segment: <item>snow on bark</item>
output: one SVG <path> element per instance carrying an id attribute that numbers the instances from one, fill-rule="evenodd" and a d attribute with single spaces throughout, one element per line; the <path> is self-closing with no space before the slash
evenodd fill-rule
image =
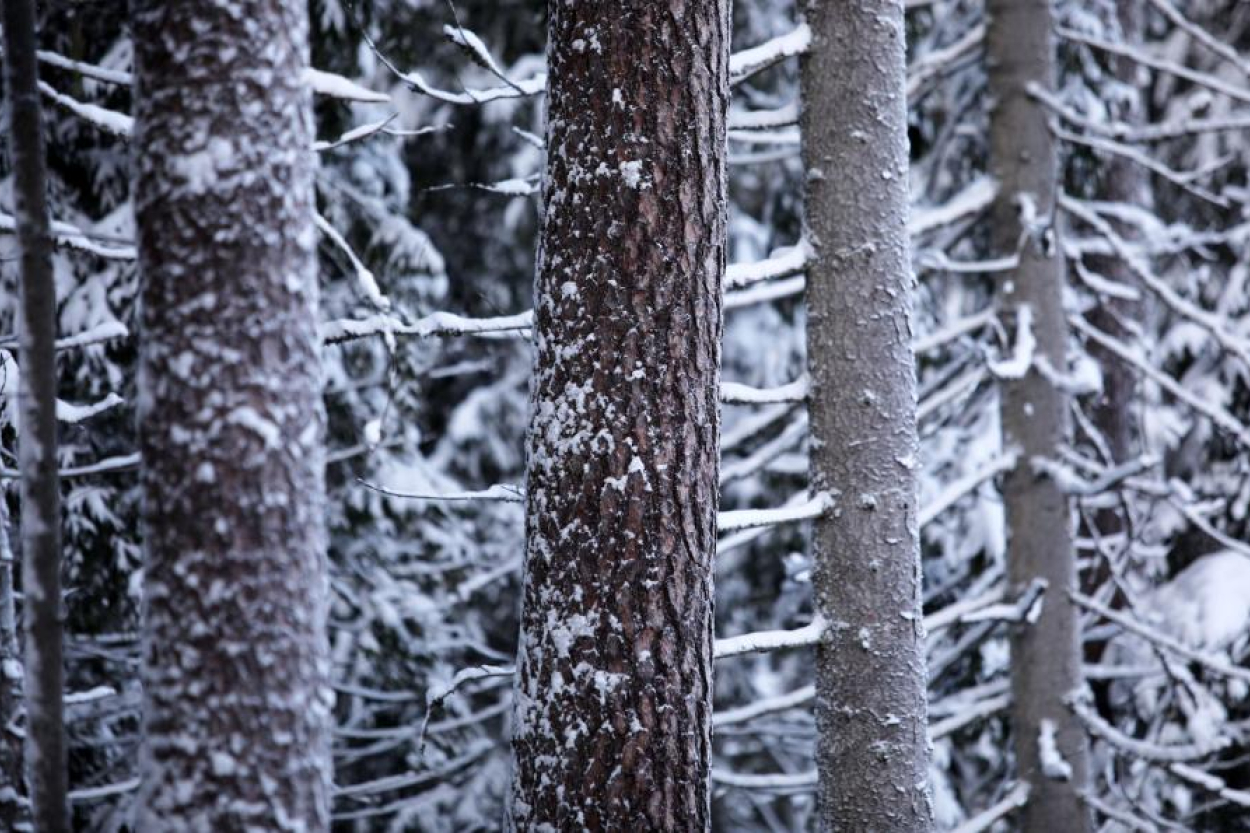
<path id="1" fill-rule="evenodd" d="M 911 339 L 911 270 L 909 261 L 904 10 L 901 2 L 870 5 L 814 0 L 805 5 L 813 42 L 802 64 L 804 162 L 806 169 L 808 239 L 813 250 L 807 265 L 812 487 L 838 497 L 837 507 L 815 523 L 813 580 L 817 614 L 828 621 L 828 632 L 816 651 L 818 808 L 822 829 L 921 831 L 932 828 L 926 729 L 926 665 L 921 603 L 917 479 L 916 388 Z"/>
<path id="2" fill-rule="evenodd" d="M 1003 447 L 1020 450 L 1016 466 L 1005 475 L 1003 491 L 1009 531 L 1009 594 L 1016 595 L 1039 578 L 1048 583 L 1048 599 L 1035 623 L 1013 630 L 1011 651 L 1013 737 L 1019 778 L 1032 786 L 1033 794 L 1020 813 L 1023 830 L 1084 830 L 1090 822 L 1079 795 L 1087 783 L 1087 742 L 1080 723 L 1065 704 L 1065 697 L 1081 686 L 1078 613 L 1067 595 L 1076 585 L 1072 522 L 1067 497 L 1057 481 L 1036 473 L 1030 461 L 1038 457 L 1057 459 L 1068 435 L 1066 395 L 1040 369 L 1043 358 L 1052 368 L 1066 369 L 1067 328 L 1062 299 L 1064 272 L 1060 249 L 1052 239 L 1057 230 L 1046 226 L 1053 213 L 1058 179 L 1055 141 L 1048 129 L 1046 110 L 1028 95 L 1028 84 L 1051 85 L 1053 72 L 1050 0 L 988 0 L 986 46 L 989 65 L 991 175 L 1000 186 L 991 213 L 994 256 L 1020 255 L 1018 268 L 1002 278 L 999 300 L 1000 319 L 1015 335 L 1017 345 L 1031 340 L 1033 360 L 1025 373 L 1000 377 Z M 1043 739 L 1053 737 L 1053 751 L 1070 767 L 1071 777 L 1062 781 L 1048 776 L 1055 761 Z"/>
<path id="3" fill-rule="evenodd" d="M 328 828 L 330 697 L 325 627 L 327 597 L 322 386 L 317 311 L 311 101 L 306 79 L 308 23 L 305 4 L 294 0 L 240 0 L 182 4 L 143 0 L 131 5 L 136 69 L 135 198 L 142 294 L 138 407 L 146 542 L 144 655 L 145 740 L 137 826 L 143 830 L 251 828 L 309 831 Z"/>
<path id="4" fill-rule="evenodd" d="M 726 0 L 687 0 L 671 4 L 596 1 L 552 4 L 549 24 L 548 163 L 534 320 L 535 360 L 527 471 L 527 543 L 513 741 L 516 761 L 510 822 L 516 829 L 709 830 L 709 788 L 712 664 L 712 566 L 716 543 L 721 284 L 725 270 L 725 125 L 729 93 L 729 9 Z"/>
<path id="5" fill-rule="evenodd" d="M 48 205 L 43 115 L 40 106 L 36 52 L 36 13 L 32 0 L 14 0 L 3 5 L 5 99 L 10 135 L 10 163 L 13 174 L 14 217 L 20 260 L 20 301 L 18 319 L 19 360 L 22 370 L 18 384 L 20 490 L 25 690 L 25 767 L 31 820 L 36 830 L 68 831 L 67 762 L 63 701 L 63 645 L 60 536 L 61 510 L 57 449 L 56 294 L 53 269 L 53 235 Z"/>

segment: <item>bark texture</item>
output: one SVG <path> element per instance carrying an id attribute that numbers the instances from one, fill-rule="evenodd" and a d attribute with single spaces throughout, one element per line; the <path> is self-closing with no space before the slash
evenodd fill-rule
<path id="1" fill-rule="evenodd" d="M 527 545 L 514 736 L 516 770 L 510 823 L 522 830 L 705 830 L 709 828 L 710 723 L 712 698 L 712 575 L 718 500 L 718 389 L 726 199 L 725 151 L 730 26 L 728 0 L 595 0 L 549 4 L 548 173 L 536 290 L 535 359 L 527 479 Z"/>
<path id="2" fill-rule="evenodd" d="M 40 831 L 68 831 L 66 748 L 63 715 L 63 659 L 61 602 L 60 503 L 57 449 L 55 337 L 57 321 L 50 224 L 46 195 L 46 165 L 36 59 L 36 20 L 33 0 L 6 0 L 3 8 L 5 92 L 10 130 L 10 155 L 21 274 L 18 325 L 20 378 L 18 395 L 23 609 L 26 718 L 26 772 L 33 825 Z"/>
<path id="3" fill-rule="evenodd" d="M 144 684 L 146 732 L 138 822 L 140 830 L 327 829 L 330 765 L 324 502 L 324 423 L 317 315 L 311 102 L 302 74 L 307 62 L 308 13 L 302 0 L 217 0 L 189 3 L 136 0 L 131 7 L 136 58 L 135 197 L 142 289 L 139 408 L 147 558 Z"/>
<path id="4" fill-rule="evenodd" d="M 1004 277 L 999 297 L 999 315 L 1011 332 L 1027 306 L 1036 343 L 1035 360 L 1022 378 L 1001 380 L 1001 417 L 1004 446 L 1020 450 L 1019 464 L 1005 476 L 1003 491 L 1009 534 L 1009 575 L 1012 591 L 1020 592 L 1036 577 L 1049 582 L 1044 604 L 1036 623 L 1015 629 L 1012 640 L 1012 715 L 1018 776 L 1032 785 L 1031 798 L 1019 815 L 1025 831 L 1080 831 L 1088 828 L 1088 815 L 1079 796 L 1087 781 L 1087 743 L 1083 728 L 1063 701 L 1082 686 L 1078 612 L 1066 594 L 1075 587 L 1076 574 L 1069 500 L 1054 480 L 1035 474 L 1030 462 L 1037 457 L 1056 459 L 1069 434 L 1067 397 L 1038 370 L 1036 362 L 1044 358 L 1056 369 L 1066 369 L 1067 325 L 1062 301 L 1064 268 L 1052 225 L 1058 176 L 1056 145 L 1047 127 L 1045 110 L 1027 95 L 1027 84 L 1053 85 L 1052 11 L 1048 0 L 987 0 L 988 27 L 986 44 L 991 105 L 990 128 L 991 172 L 1000 186 L 991 214 L 993 244 L 998 255 L 1019 252 L 1020 268 Z M 1061 765 L 1044 770 L 1041 751 L 1044 720 L 1053 725 L 1057 749 L 1071 773 L 1060 778 Z"/>
<path id="5" fill-rule="evenodd" d="M 814 524 L 814 584 L 817 610 L 831 625 L 817 652 L 818 802 L 821 829 L 855 831 L 923 831 L 932 827 L 928 774 L 927 705 L 918 526 L 916 392 L 911 321 L 912 275 L 909 258 L 904 13 L 902 2 L 868 4 L 811 0 L 804 5 L 813 43 L 802 63 L 802 134 L 806 180 L 806 221 L 815 256 L 808 270 L 807 344 L 811 378 L 811 487 L 834 494 L 837 507 Z"/>

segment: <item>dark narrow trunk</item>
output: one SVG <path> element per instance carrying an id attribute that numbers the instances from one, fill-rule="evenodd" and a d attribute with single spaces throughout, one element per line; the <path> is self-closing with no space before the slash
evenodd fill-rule
<path id="1" fill-rule="evenodd" d="M 712 561 L 716 545 L 719 351 L 726 226 L 725 123 L 728 95 L 729 8 L 727 0 L 595 0 L 550 3 L 546 205 L 536 290 L 535 361 L 527 478 L 527 548 L 514 739 L 516 766 L 510 821 L 521 830 L 708 830 L 712 659 Z"/>
<path id="2" fill-rule="evenodd" d="M 136 75 L 135 200 L 142 288 L 139 407 L 147 562 L 144 681 L 146 730 L 139 815 L 140 830 L 272 828 L 316 830 L 328 828 L 330 759 L 324 506 L 324 424 L 317 315 L 311 102 L 302 74 L 307 62 L 308 14 L 303 0 L 243 0 L 184 3 L 138 0 L 131 5 Z"/>
<path id="3" fill-rule="evenodd" d="M 21 273 L 20 311 L 18 319 L 20 380 L 18 393 L 22 571 L 26 716 L 26 766 L 32 820 L 38 831 L 68 831 L 66 756 L 63 715 L 63 662 L 61 602 L 60 505 L 57 448 L 55 339 L 56 335 L 56 299 L 52 260 L 52 241 L 46 196 L 46 168 L 42 117 L 37 82 L 35 10 L 33 0 L 6 0 L 3 10 L 5 91 L 10 127 L 10 154 Z"/>
<path id="4" fill-rule="evenodd" d="M 1001 380 L 1001 416 L 1004 447 L 1019 449 L 1019 463 L 1004 479 L 1004 497 L 1009 534 L 1010 592 L 1019 592 L 1037 577 L 1049 583 L 1044 605 L 1037 622 L 1016 629 L 1012 641 L 1012 713 L 1018 776 L 1032 785 L 1031 797 L 1020 818 L 1026 831 L 1081 831 L 1090 823 L 1079 794 L 1087 780 L 1087 743 L 1082 727 L 1063 701 L 1082 686 L 1078 613 L 1066 594 L 1075 587 L 1076 575 L 1069 501 L 1054 480 L 1036 474 L 1031 461 L 1038 457 L 1055 459 L 1068 438 L 1068 399 L 1034 365 L 1021 378 Z M 1013 332 L 1024 308 L 1030 310 L 1038 360 L 1045 358 L 1056 369 L 1066 368 L 1067 326 L 1062 300 L 1064 267 L 1051 223 L 1057 185 L 1057 151 L 1042 107 L 1025 92 L 1029 83 L 1052 86 L 1053 69 L 1051 8 L 1048 0 L 987 0 L 987 55 L 991 104 L 990 131 L 991 171 L 1001 188 L 992 210 L 993 243 L 999 255 L 1019 251 L 1020 267 L 1003 278 L 998 315 Z M 1063 761 L 1044 766 L 1043 752 L 1052 731 Z M 1030 228 L 1022 228 L 1021 216 L 1030 218 Z M 1071 772 L 1062 778 L 1063 762 Z"/>
<path id="5" fill-rule="evenodd" d="M 820 825 L 827 830 L 924 831 L 932 827 L 928 781 L 926 674 L 922 620 L 916 471 L 918 467 L 914 357 L 910 346 L 912 273 L 909 260 L 904 12 L 902 3 L 860 4 L 829 0 L 808 0 L 805 9 L 813 40 L 802 69 L 804 162 L 807 171 L 806 220 L 815 255 L 808 269 L 808 358 L 811 376 L 812 488 L 834 493 L 838 507 L 815 523 L 815 587 L 817 609 L 832 625 L 816 655 Z"/>

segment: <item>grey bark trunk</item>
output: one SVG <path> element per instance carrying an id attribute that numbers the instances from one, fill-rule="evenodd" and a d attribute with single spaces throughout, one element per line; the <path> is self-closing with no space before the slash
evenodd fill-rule
<path id="1" fill-rule="evenodd" d="M 138 0 L 131 5 L 136 75 L 135 198 L 142 291 L 139 403 L 146 554 L 143 682 L 146 730 L 138 820 L 140 830 L 328 829 L 330 777 L 326 551 L 322 387 L 317 312 L 311 102 L 302 74 L 308 60 L 308 14 L 303 0 L 219 0 L 191 3 Z"/>
<path id="2" fill-rule="evenodd" d="M 1049 582 L 1044 604 L 1038 621 L 1013 632 L 1011 661 L 1013 736 L 1019 777 L 1033 786 L 1030 800 L 1020 813 L 1025 831 L 1086 830 L 1090 821 L 1079 794 L 1087 780 L 1087 741 L 1082 727 L 1064 701 L 1082 686 L 1078 612 L 1066 594 L 1075 587 L 1076 574 L 1069 502 L 1055 481 L 1035 474 L 1030 461 L 1037 457 L 1056 458 L 1069 433 L 1066 395 L 1037 370 L 1036 361 L 1022 378 L 1001 380 L 1001 416 L 1004 446 L 1020 450 L 1019 464 L 1006 475 L 1003 490 L 1009 534 L 1009 576 L 1013 591 L 1020 591 L 1037 577 Z M 1051 223 L 1058 180 L 1056 147 L 1043 108 L 1026 94 L 1027 84 L 1053 85 L 1052 13 L 1048 0 L 987 0 L 988 27 L 986 45 L 991 106 L 990 125 L 991 171 L 1000 187 L 991 215 L 993 245 L 1000 255 L 1019 251 L 1020 268 L 1003 278 L 998 314 L 1011 331 L 1025 306 L 1031 311 L 1037 359 L 1045 358 L 1056 370 L 1066 368 L 1067 326 L 1062 300 L 1064 267 Z M 1057 749 L 1071 771 L 1066 779 L 1059 777 L 1062 766 L 1043 767 L 1043 726 L 1053 727 Z M 1023 229 L 1021 217 L 1033 213 L 1032 227 Z"/>
<path id="3" fill-rule="evenodd" d="M 52 241 L 46 194 L 46 168 L 42 115 L 37 84 L 35 8 L 32 0 L 8 0 L 3 9 L 5 89 L 10 127 L 10 155 L 21 272 L 20 312 L 18 318 L 20 380 L 18 397 L 23 609 L 26 719 L 26 769 L 32 820 L 38 831 L 68 831 L 66 752 L 63 713 L 63 658 L 61 602 L 60 503 L 57 449 L 55 336 L 56 332 L 56 298 L 52 259 Z"/>
<path id="4" fill-rule="evenodd" d="M 712 576 L 718 500 L 718 385 L 726 221 L 725 151 L 730 25 L 728 0 L 595 0 L 549 4 L 548 166 L 536 293 L 535 360 L 527 470 L 527 544 L 514 733 L 515 773 L 509 823 L 522 830 L 708 830 L 709 824 L 710 721 L 712 698 Z"/>
<path id="5" fill-rule="evenodd" d="M 815 523 L 814 582 L 817 610 L 832 624 L 816 655 L 819 823 L 824 830 L 928 831 L 932 824 L 928 779 L 927 700 L 918 530 L 916 390 L 911 321 L 912 275 L 909 258 L 904 13 L 902 2 L 871 4 L 810 0 L 804 6 L 814 40 L 802 63 L 803 113 L 801 123 L 806 179 L 806 221 L 815 256 L 808 270 L 807 347 L 811 378 L 811 488 L 833 492 L 838 507 Z"/>

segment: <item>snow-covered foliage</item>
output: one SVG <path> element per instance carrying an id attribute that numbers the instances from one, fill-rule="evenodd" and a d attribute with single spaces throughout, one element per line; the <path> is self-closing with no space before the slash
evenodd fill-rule
<path id="1" fill-rule="evenodd" d="M 521 484 L 529 358 L 525 313 L 530 307 L 542 148 L 543 13 L 541 0 L 373 2 L 313 2 L 323 309 L 330 442 L 332 635 L 336 688 L 336 817 L 364 829 L 483 830 L 498 828 L 508 778 L 507 743 L 523 531 L 522 510 L 502 484 Z M 1074 439 L 1061 460 L 1031 461 L 1072 493 L 1080 548 L 1088 689 L 1072 697 L 1094 743 L 1092 807 L 1100 820 L 1131 828 L 1245 829 L 1250 640 L 1250 224 L 1250 16 L 1237 0 L 1140 0 L 1136 25 L 1126 27 L 1114 0 L 1057 3 L 1060 79 L 1054 95 L 1039 91 L 1065 149 L 1058 241 L 1069 265 L 1068 309 L 1074 332 L 1067 366 L 1042 368 L 1074 396 Z M 737 77 L 730 117 L 730 280 L 723 351 L 722 510 L 782 509 L 781 515 L 733 514 L 718 546 L 716 635 L 735 650 L 716 664 L 714 812 L 718 830 L 798 830 L 815 824 L 810 639 L 812 620 L 807 529 L 807 444 L 797 71 L 792 55 L 805 45 L 792 1 L 736 0 L 733 11 Z M 986 258 L 986 111 L 982 5 L 968 0 L 910 0 L 908 10 L 912 220 L 921 457 L 921 503 L 936 823 L 974 828 L 1024 802 L 1010 757 L 1008 629 L 1023 626 L 1046 594 L 1009 597 L 1003 576 L 1010 541 L 995 480 L 1014 460 L 1001 445 L 995 380 L 1037 362 L 1023 333 L 1008 341 L 992 312 L 994 290 L 1015 264 Z M 127 144 L 130 56 L 123 2 L 49 5 L 42 24 L 59 307 L 65 524 L 71 777 L 79 822 L 101 830 L 127 823 L 137 747 L 136 629 L 142 583 L 133 429 L 135 294 Z M 11 184 L 4 159 L 0 182 L 0 477 L 16 477 L 12 397 L 16 384 Z M 1120 438 L 1109 436 L 1108 410 L 1123 418 Z M 1068 765 L 1050 757 L 1056 779 Z"/>

